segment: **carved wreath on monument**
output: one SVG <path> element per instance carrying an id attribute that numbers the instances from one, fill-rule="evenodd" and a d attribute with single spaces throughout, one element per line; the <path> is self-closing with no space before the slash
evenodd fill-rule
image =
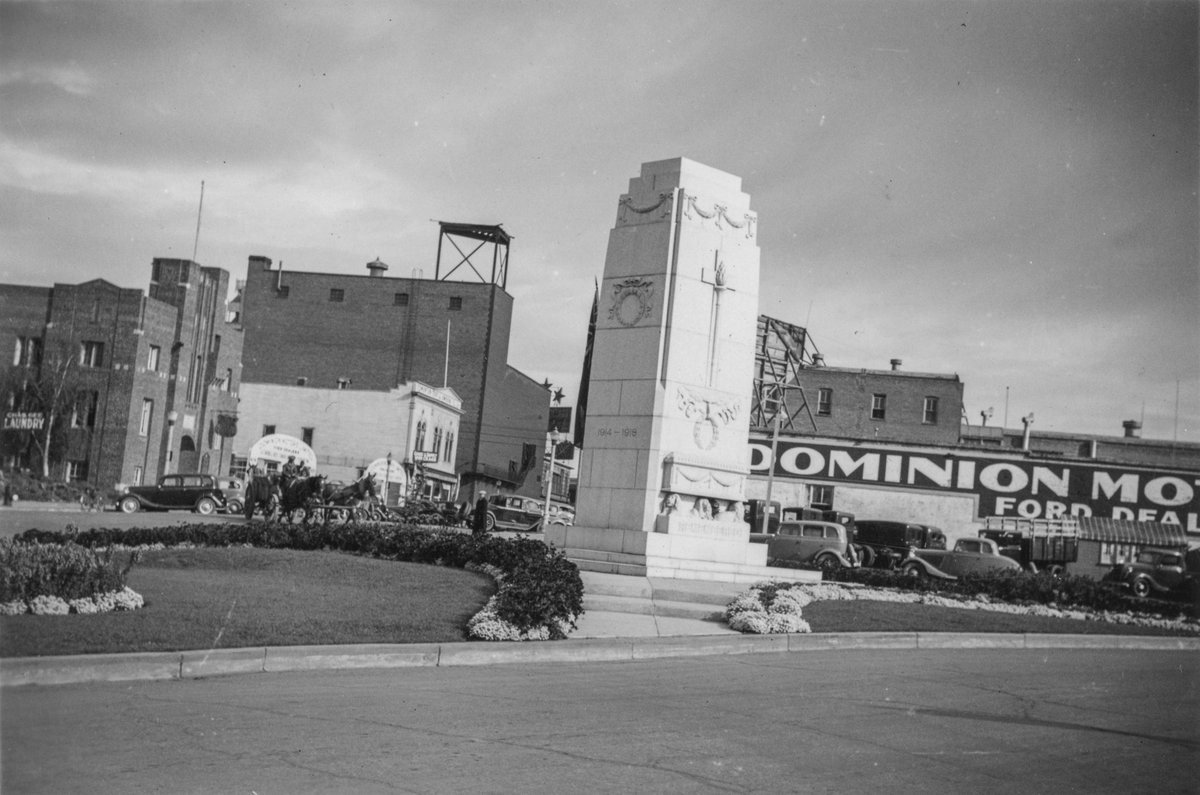
<path id="1" fill-rule="evenodd" d="M 631 327 L 650 315 L 653 309 L 654 285 L 652 281 L 634 278 L 629 278 L 612 286 L 613 298 L 608 314 L 609 319 L 614 319 L 623 326 Z"/>
<path id="2" fill-rule="evenodd" d="M 693 427 L 693 439 L 697 447 L 702 450 L 712 449 L 719 440 L 721 426 L 727 425 L 736 420 L 741 410 L 740 402 L 716 400 L 696 396 L 682 386 L 677 391 L 678 406 L 685 418 L 695 420 Z"/>

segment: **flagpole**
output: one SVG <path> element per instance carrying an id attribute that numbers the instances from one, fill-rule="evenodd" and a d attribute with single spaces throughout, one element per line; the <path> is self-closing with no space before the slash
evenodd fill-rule
<path id="1" fill-rule="evenodd" d="M 200 233 L 201 225 L 204 190 L 205 181 L 201 180 L 201 186 L 196 231 L 192 261 L 195 262 L 198 250 L 198 242 Z"/>

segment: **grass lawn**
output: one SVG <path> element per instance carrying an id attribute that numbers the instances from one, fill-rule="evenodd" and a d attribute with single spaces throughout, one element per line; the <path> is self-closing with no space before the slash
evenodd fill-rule
<path id="1" fill-rule="evenodd" d="M 803 617 L 815 632 L 948 632 L 1131 635 L 1174 635 L 1196 637 L 1193 632 L 1126 625 L 1107 622 L 1037 616 L 1024 616 L 1005 613 L 930 605 L 872 601 L 823 601 L 812 603 L 803 609 Z"/>
<path id="2" fill-rule="evenodd" d="M 171 549 L 147 552 L 130 573 L 127 585 L 143 596 L 146 605 L 139 610 L 91 615 L 40 616 L 30 615 L 0 617 L 0 657 L 321 644 L 398 643 L 465 641 L 465 624 L 496 590 L 490 576 L 447 567 L 388 561 L 331 552 L 238 548 Z"/>

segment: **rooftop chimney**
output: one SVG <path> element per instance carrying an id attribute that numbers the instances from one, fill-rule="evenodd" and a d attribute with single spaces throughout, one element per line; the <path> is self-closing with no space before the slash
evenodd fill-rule
<path id="1" fill-rule="evenodd" d="M 369 272 L 370 277 L 380 277 L 387 270 L 389 266 L 383 262 L 377 257 L 374 261 L 370 262 L 366 266 Z"/>
<path id="2" fill-rule="evenodd" d="M 1029 451 L 1030 445 L 1031 427 L 1034 421 L 1034 413 L 1030 412 L 1029 414 L 1021 418 L 1021 420 L 1024 425 L 1024 429 L 1022 441 L 1022 451 Z"/>
<path id="3" fill-rule="evenodd" d="M 1142 422 L 1135 420 L 1127 420 L 1122 423 L 1124 430 L 1124 436 L 1127 438 L 1140 438 L 1140 431 L 1142 427 Z"/>
<path id="4" fill-rule="evenodd" d="M 890 359 L 891 369 L 894 371 L 898 371 L 903 363 L 901 359 L 897 358 Z"/>

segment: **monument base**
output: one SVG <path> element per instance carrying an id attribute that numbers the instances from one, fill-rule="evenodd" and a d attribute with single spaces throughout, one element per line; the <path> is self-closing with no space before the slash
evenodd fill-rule
<path id="1" fill-rule="evenodd" d="M 787 579 L 793 581 L 820 581 L 818 572 L 767 567 L 767 545 L 748 541 L 748 525 L 738 523 L 725 528 L 746 528 L 739 537 L 705 537 L 701 535 L 671 532 L 658 532 L 552 525 L 543 534 L 546 543 L 565 552 L 568 558 L 583 570 L 637 576 L 743 583 L 752 583 L 767 579 Z"/>

